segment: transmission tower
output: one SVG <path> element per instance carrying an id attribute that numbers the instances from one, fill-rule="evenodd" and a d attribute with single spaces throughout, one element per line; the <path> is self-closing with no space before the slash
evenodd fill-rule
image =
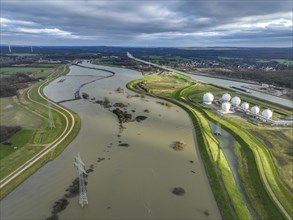
<path id="1" fill-rule="evenodd" d="M 78 152 L 78 156 L 75 157 L 75 161 L 74 164 L 77 168 L 79 173 L 79 195 L 80 193 L 79 200 L 79 205 L 80 203 L 81 207 L 85 207 L 83 206 L 89 203 L 88 202 L 86 191 L 84 178 L 84 174 L 86 174 L 86 172 L 84 168 L 85 166 L 82 160 L 81 159 L 80 155 Z"/>
<path id="2" fill-rule="evenodd" d="M 222 135 L 221 134 L 221 125 L 220 121 L 221 123 L 221 118 L 219 118 L 217 124 L 215 128 L 214 134 L 218 136 Z"/>
<path id="3" fill-rule="evenodd" d="M 51 103 L 49 102 L 47 103 L 48 111 L 48 120 L 49 128 L 55 128 L 54 120 L 53 119 L 51 107 Z"/>

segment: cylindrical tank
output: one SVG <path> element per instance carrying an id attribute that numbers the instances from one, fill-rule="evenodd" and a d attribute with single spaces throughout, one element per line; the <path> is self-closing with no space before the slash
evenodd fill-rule
<path id="1" fill-rule="evenodd" d="M 260 110 L 258 106 L 254 106 L 251 108 L 251 112 L 255 114 L 258 114 Z"/>
<path id="2" fill-rule="evenodd" d="M 231 105 L 229 102 L 225 102 L 223 103 L 222 103 L 221 107 L 223 112 L 227 113 L 228 112 L 229 112 Z"/>
<path id="3" fill-rule="evenodd" d="M 207 104 L 211 104 L 214 99 L 214 97 L 212 93 L 208 92 L 209 93 L 205 93 L 203 96 L 203 103 Z"/>
<path id="4" fill-rule="evenodd" d="M 227 93 L 225 93 L 224 95 L 223 93 L 222 100 L 225 102 L 229 102 L 231 98 L 231 95 Z"/>
<path id="5" fill-rule="evenodd" d="M 249 108 L 249 103 L 245 102 L 241 104 L 241 108 L 244 110 L 248 110 Z"/>
<path id="6" fill-rule="evenodd" d="M 262 116 L 268 119 L 270 119 L 271 118 L 273 113 L 272 112 L 270 109 L 266 109 L 262 112 Z"/>
<path id="7" fill-rule="evenodd" d="M 241 104 L 241 99 L 238 97 L 236 96 L 231 99 L 231 104 L 234 106 L 239 106 L 240 102 Z"/>

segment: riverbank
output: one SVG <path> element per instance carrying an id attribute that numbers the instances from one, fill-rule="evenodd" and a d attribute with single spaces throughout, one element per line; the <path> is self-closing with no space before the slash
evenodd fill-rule
<path id="1" fill-rule="evenodd" d="M 243 131 L 239 128 L 229 128 L 233 125 L 223 121 L 221 124 L 226 129 L 242 144 L 237 146 L 237 151 L 240 159 L 241 169 L 240 173 L 245 190 L 248 195 L 249 199 L 253 206 L 257 211 L 258 215 L 262 218 L 282 218 L 286 216 L 287 219 L 292 214 L 289 208 L 290 198 L 292 198 L 292 194 L 285 189 L 282 183 L 278 182 L 279 176 L 274 170 L 275 170 L 273 161 L 271 160 L 271 156 L 266 153 L 261 143 L 255 140 L 252 140 L 250 136 L 244 136 Z M 204 114 L 204 116 L 217 123 L 218 119 L 211 112 L 196 104 L 194 99 L 190 100 L 189 96 L 194 93 L 198 93 L 196 84 L 191 86 L 187 86 L 183 89 L 167 91 L 165 89 L 160 88 L 160 84 L 156 82 L 158 78 L 150 77 L 142 79 L 145 83 L 144 87 L 147 94 L 154 95 L 161 98 L 167 98 L 170 100 L 175 100 L 180 102 L 178 103 L 184 103 L 199 111 L 196 115 L 200 114 Z M 256 155 L 255 149 L 251 146 L 255 144 L 262 147 L 258 151 L 262 156 L 262 164 L 266 160 L 265 167 L 261 168 L 258 163 L 260 163 L 259 159 L 255 159 Z M 238 206 L 238 210 L 241 210 L 240 202 L 233 201 L 234 207 Z M 210 149 L 210 140 L 204 145 L 208 149 Z M 202 127 L 199 131 L 208 131 Z M 198 95 L 202 98 L 202 91 Z M 280 195 L 287 195 L 286 199 Z M 186 80 L 184 75 L 181 81 Z M 267 189 L 272 190 L 267 194 Z M 163 80 L 165 85 L 167 80 Z M 263 173 L 267 173 L 264 178 Z M 228 182 L 228 187 L 231 183 L 233 182 Z M 278 199 L 272 197 L 276 195 Z M 252 175 L 255 179 L 251 180 Z M 278 185 L 274 184 L 277 180 Z M 256 193 L 259 197 L 255 198 Z M 269 210 L 265 207 L 270 207 L 270 210 Z M 143 81 L 139 80 L 135 83 Z M 136 89 L 133 85 L 132 89 Z M 282 205 L 278 202 L 281 201 Z M 265 205 L 259 205 L 261 204 L 267 204 Z M 285 214 L 288 212 L 291 214 Z M 245 142 L 243 139 L 245 137 Z"/>
<path id="2" fill-rule="evenodd" d="M 208 83 L 217 86 L 221 86 L 221 87 L 229 89 L 231 85 L 232 86 L 238 87 L 240 88 L 244 86 L 248 86 L 251 84 L 235 81 L 227 80 L 215 78 L 213 78 L 205 76 L 195 75 L 189 74 L 182 71 L 179 71 L 175 69 L 169 68 L 143 60 L 136 58 L 129 53 L 127 51 L 127 56 L 131 59 L 162 69 L 163 69 L 167 71 L 174 72 L 187 76 L 189 76 L 193 79 L 199 82 Z M 287 107 L 292 109 L 292 104 L 293 102 L 289 100 L 274 96 L 264 93 L 256 91 L 251 91 L 250 97 L 251 96 L 254 98 L 258 98 L 262 100 L 270 100 L 270 102 L 275 103 L 279 105 Z"/>
<path id="3" fill-rule="evenodd" d="M 5 166 L 6 160 L 10 160 L 15 156 L 11 154 L 1 162 L 3 166 L 1 171 L 3 175 L 3 169 L 5 169 L 5 176 L 1 180 L 1 200 L 10 192 L 21 183 L 46 163 L 51 160 L 52 160 L 62 152 L 65 148 L 75 137 L 79 131 L 80 123 L 77 115 L 58 105 L 45 98 L 42 91 L 43 87 L 60 76 L 68 73 L 68 67 L 64 66 L 64 68 L 61 68 L 53 75 L 44 82 L 41 82 L 32 86 L 21 95 L 20 102 L 29 111 L 41 118 L 42 122 L 41 126 L 35 129 L 33 136 L 30 141 L 32 141 L 27 145 L 31 145 L 35 148 L 39 147 L 39 151 L 29 157 L 26 157 L 25 160 L 19 160 L 12 165 L 7 163 L 7 169 Z M 53 105 L 52 110 L 52 115 L 55 125 L 53 129 L 48 129 L 48 106 L 47 102 L 49 102 Z"/>
<path id="4" fill-rule="evenodd" d="M 91 219 L 95 218 L 106 219 L 145 219 L 149 218 L 158 219 L 220 219 L 221 217 L 206 176 L 205 171 L 199 159 L 199 155 L 195 147 L 195 142 L 190 121 L 187 114 L 177 106 L 168 106 L 157 103 L 157 99 L 141 96 L 126 89 L 124 85 L 128 82 L 141 77 L 141 73 L 127 69 L 96 66 L 114 71 L 116 76 L 107 79 L 94 82 L 83 87 L 80 92 L 88 94 L 88 98 L 64 103 L 66 107 L 78 113 L 82 121 L 82 125 L 79 133 L 75 139 L 58 158 L 44 166 L 2 201 L 3 210 L 2 214 L 3 218 L 10 219 L 24 218 L 33 219 L 45 219 L 51 216 L 52 205 L 61 199 L 68 187 L 77 176 L 77 172 L 73 165 L 73 156 L 79 152 L 87 168 L 92 167 L 93 171 L 89 174 L 87 189 L 89 205 L 82 209 L 78 203 L 78 198 L 68 198 L 68 204 L 64 210 L 58 214 L 60 219 Z M 49 84 L 45 89 L 45 94 L 57 102 L 71 97 L 80 84 L 89 81 L 90 77 L 73 77 L 69 76 L 60 84 L 57 80 Z M 120 129 L 119 117 L 112 112 L 116 107 L 132 115 L 132 120 L 122 125 L 126 128 Z M 95 70 L 72 66 L 69 75 L 94 73 L 98 75 L 104 73 Z M 184 150 L 176 151 L 172 148 L 172 143 L 179 140 L 186 143 Z M 98 102 L 108 100 L 112 109 L 102 107 Z M 19 211 L 13 212 L 11 207 Z M 34 192 L 29 191 L 33 186 Z"/>

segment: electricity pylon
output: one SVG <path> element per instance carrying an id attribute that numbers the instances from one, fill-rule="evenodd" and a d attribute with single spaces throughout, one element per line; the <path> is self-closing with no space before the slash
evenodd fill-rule
<path id="1" fill-rule="evenodd" d="M 86 191 L 84 178 L 84 174 L 86 174 L 86 172 L 84 168 L 85 166 L 82 160 L 81 159 L 80 155 L 78 152 L 78 156 L 75 157 L 75 161 L 74 164 L 77 168 L 79 173 L 79 195 L 80 193 L 79 200 L 79 205 L 80 203 L 81 207 L 85 207 L 83 206 L 89 203 L 88 202 Z"/>

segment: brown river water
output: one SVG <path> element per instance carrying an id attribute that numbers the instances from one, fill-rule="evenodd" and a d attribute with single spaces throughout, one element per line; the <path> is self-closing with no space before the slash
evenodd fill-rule
<path id="1" fill-rule="evenodd" d="M 75 140 L 54 160 L 45 165 L 1 201 L 1 219 L 45 219 L 50 216 L 53 204 L 65 194 L 65 190 L 79 174 L 73 164 L 73 156 L 80 152 L 81 157 L 87 168 L 92 164 L 94 171 L 89 174 L 88 179 L 87 192 L 89 204 L 83 208 L 79 206 L 78 197 L 68 198 L 69 204 L 62 212 L 58 213 L 59 219 L 220 219 L 221 217 L 202 164 L 194 137 L 194 132 L 190 118 L 183 110 L 176 106 L 168 107 L 158 104 L 156 99 L 147 97 L 143 100 L 139 97 L 127 98 L 128 94 L 136 94 L 124 88 L 127 82 L 142 77 L 140 73 L 135 71 L 121 68 L 98 66 L 83 62 L 85 66 L 107 69 L 115 72 L 115 76 L 90 83 L 81 88 L 80 93 L 87 92 L 92 99 L 101 100 L 107 96 L 111 103 L 120 102 L 128 104 L 127 111 L 135 117 L 139 115 L 148 117 L 143 122 L 130 122 L 125 124 L 126 129 L 119 133 L 119 125 L 116 115 L 99 105 L 87 100 L 79 100 L 61 103 L 78 114 L 81 119 L 81 130 Z M 74 98 L 74 93 L 81 84 L 93 80 L 93 76 L 65 76 L 63 82 L 54 81 L 47 86 L 44 91 L 45 95 L 56 102 Z M 110 75 L 102 71 L 72 66 L 69 75 Z M 182 140 L 188 144 L 183 151 L 175 151 L 170 147 L 172 141 Z M 179 196 L 172 193 L 173 187 L 182 187 L 185 191 L 184 195 Z M 118 93 L 114 91 L 119 85 L 124 89 L 124 93 Z M 130 144 L 127 148 L 118 146 L 119 141 Z M 106 158 L 98 163 L 98 158 Z M 143 111 L 149 109 L 149 114 Z"/>

